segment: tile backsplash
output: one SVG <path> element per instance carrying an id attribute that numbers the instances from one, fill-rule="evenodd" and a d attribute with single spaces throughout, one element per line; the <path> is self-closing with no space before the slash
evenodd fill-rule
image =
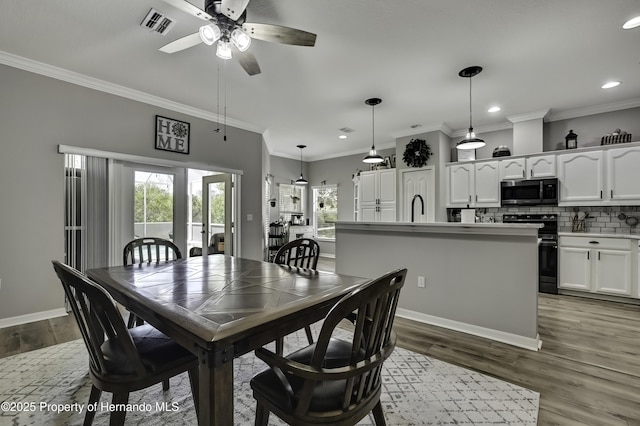
<path id="1" fill-rule="evenodd" d="M 640 234 L 640 225 L 633 227 L 626 224 L 624 220 L 619 218 L 620 213 L 624 213 L 627 216 L 634 216 L 640 218 L 640 206 L 585 207 L 513 207 L 476 209 L 476 214 L 482 222 L 502 222 L 502 218 L 504 213 L 517 214 L 524 214 L 528 213 L 541 214 L 549 213 L 558 215 L 558 228 L 559 232 L 572 232 L 572 220 L 576 214 L 573 208 L 577 208 L 582 213 L 588 212 L 590 217 L 585 220 L 585 233 L 626 234 Z"/>

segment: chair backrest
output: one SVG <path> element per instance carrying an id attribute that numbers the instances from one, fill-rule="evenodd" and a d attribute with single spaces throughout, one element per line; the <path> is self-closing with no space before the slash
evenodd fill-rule
<path id="1" fill-rule="evenodd" d="M 224 254 L 225 242 L 225 238 L 224 240 L 225 234 L 223 233 L 214 233 L 211 237 L 210 241 L 209 254 Z"/>
<path id="2" fill-rule="evenodd" d="M 272 261 L 274 263 L 287 265 L 293 267 L 297 267 L 311 269 L 316 269 L 320 252 L 319 244 L 315 240 L 307 238 L 299 238 L 291 241 L 283 245 L 277 252 Z"/>
<path id="3" fill-rule="evenodd" d="M 126 326 L 112 299 L 104 289 L 81 274 L 76 270 L 58 261 L 52 261 L 54 269 L 62 284 L 70 306 L 78 325 L 89 354 L 90 364 L 93 374 L 101 378 L 109 376 L 115 371 L 119 374 L 142 376 L 145 372 L 145 368 Z M 103 343 L 108 339 L 109 343 L 106 347 Z M 105 355 L 105 349 L 110 352 Z"/>
<path id="4" fill-rule="evenodd" d="M 132 240 L 124 247 L 123 254 L 123 265 L 147 263 L 172 260 L 181 259 L 182 255 L 178 247 L 171 241 L 160 238 L 140 238 Z"/>
<path id="5" fill-rule="evenodd" d="M 392 329 L 399 296 L 407 273 L 407 269 L 399 269 L 386 274 L 365 284 L 344 297 L 332 308 L 324 321 L 315 347 L 310 366 L 315 369 L 331 368 L 327 363 L 328 356 L 327 351 L 333 332 L 343 319 L 355 317 L 350 361 L 347 368 L 341 367 L 340 378 L 346 381 L 342 403 L 342 410 L 346 416 L 351 411 L 361 410 L 363 406 L 368 406 L 378 401 L 381 388 L 381 373 L 383 361 L 390 356 L 395 346 L 396 336 Z M 296 408 L 298 414 L 304 416 L 308 409 L 315 390 L 318 384 L 308 379 L 299 395 L 299 402 Z"/>

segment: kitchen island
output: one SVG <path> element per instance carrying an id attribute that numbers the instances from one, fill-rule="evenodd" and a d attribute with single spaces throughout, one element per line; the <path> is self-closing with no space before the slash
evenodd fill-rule
<path id="1" fill-rule="evenodd" d="M 336 273 L 374 278 L 390 270 L 402 267 L 408 268 L 407 280 L 401 294 L 397 312 L 399 316 L 488 338 L 532 350 L 538 350 L 541 344 L 537 330 L 538 266 L 538 232 L 539 224 L 468 223 L 419 223 L 363 222 L 336 222 Z"/>

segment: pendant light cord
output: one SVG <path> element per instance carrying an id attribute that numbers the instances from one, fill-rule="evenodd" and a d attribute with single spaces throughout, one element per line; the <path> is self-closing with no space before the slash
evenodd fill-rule
<path id="1" fill-rule="evenodd" d="M 469 127 L 471 130 L 472 126 L 472 77 L 470 77 L 469 80 L 470 84 L 469 97 L 470 99 L 469 104 L 470 118 L 470 122 Z"/>
<path id="2" fill-rule="evenodd" d="M 372 150 L 376 149 L 375 148 L 375 112 L 374 114 L 375 109 L 375 105 L 372 105 Z"/>
<path id="3" fill-rule="evenodd" d="M 223 68 L 224 88 L 224 125 L 223 123 L 224 133 L 223 140 L 227 142 L 227 94 L 226 73 L 226 60 L 224 60 Z"/>

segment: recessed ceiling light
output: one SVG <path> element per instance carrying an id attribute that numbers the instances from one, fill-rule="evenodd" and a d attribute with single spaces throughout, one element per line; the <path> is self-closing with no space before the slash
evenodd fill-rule
<path id="1" fill-rule="evenodd" d="M 601 86 L 602 89 L 608 89 L 619 86 L 622 83 L 618 81 L 612 81 L 606 83 Z"/>
<path id="2" fill-rule="evenodd" d="M 345 139 L 348 137 L 345 135 L 341 135 L 340 134 L 339 139 Z"/>
<path id="3" fill-rule="evenodd" d="M 629 20 L 623 24 L 623 29 L 630 29 L 635 28 L 640 26 L 640 16 L 637 16 Z"/>
<path id="4" fill-rule="evenodd" d="M 488 109 L 488 112 L 492 113 L 497 112 L 501 110 L 501 108 L 497 106 L 493 106 Z"/>

